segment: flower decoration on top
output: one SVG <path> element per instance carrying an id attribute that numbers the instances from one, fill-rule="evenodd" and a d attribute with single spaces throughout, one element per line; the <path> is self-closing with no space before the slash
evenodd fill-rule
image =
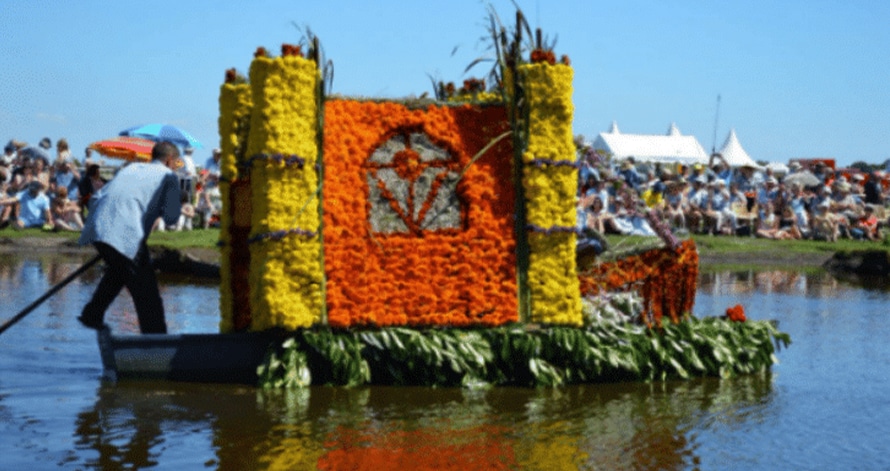
<path id="1" fill-rule="evenodd" d="M 225 73 L 225 79 L 224 83 L 229 84 L 242 84 L 248 82 L 245 76 L 237 71 L 237 69 L 233 67 L 234 68 L 227 69 Z"/>
<path id="2" fill-rule="evenodd" d="M 300 45 L 282 44 L 281 49 L 281 55 L 285 57 L 290 56 L 300 57 L 304 57 Z"/>

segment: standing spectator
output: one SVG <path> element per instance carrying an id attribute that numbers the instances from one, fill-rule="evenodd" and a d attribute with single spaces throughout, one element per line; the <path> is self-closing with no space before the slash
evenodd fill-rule
<path id="1" fill-rule="evenodd" d="M 163 304 L 146 242 L 154 222 L 160 218 L 170 225 L 176 224 L 181 212 L 179 180 L 173 170 L 179 159 L 178 149 L 170 142 L 159 142 L 153 147 L 151 163 L 133 163 L 120 170 L 115 177 L 97 193 L 91 202 L 89 216 L 80 238 L 80 244 L 93 244 L 108 267 L 91 300 L 87 303 L 78 319 L 84 326 L 102 330 L 104 313 L 125 285 L 128 289 L 134 302 L 142 333 L 167 333 Z"/>
<path id="2" fill-rule="evenodd" d="M 60 138 L 56 144 L 56 152 L 57 150 L 56 163 L 64 161 L 71 161 L 71 156 L 69 148 L 69 144 L 65 138 Z"/>
<path id="3" fill-rule="evenodd" d="M 194 178 L 197 174 L 196 165 L 192 157 L 193 151 L 194 149 L 189 146 L 184 149 L 184 155 L 181 155 L 182 167 L 177 170 L 181 177 Z"/>
<path id="4" fill-rule="evenodd" d="M 31 181 L 28 185 L 27 189 L 18 193 L 14 196 L 0 199 L 0 204 L 7 205 L 13 203 L 17 203 L 18 209 L 18 214 L 13 225 L 17 229 L 22 229 L 40 227 L 47 225 L 53 226 L 53 220 L 50 208 L 50 203 L 49 199 L 43 192 L 43 185 L 37 181 Z M 4 225 L 8 223 L 9 219 L 5 218 Z"/>

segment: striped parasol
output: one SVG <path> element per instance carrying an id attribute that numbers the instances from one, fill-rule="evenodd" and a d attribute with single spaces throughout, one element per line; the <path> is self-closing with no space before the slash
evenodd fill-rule
<path id="1" fill-rule="evenodd" d="M 148 161 L 151 157 L 151 152 L 155 142 L 151 140 L 137 137 L 118 136 L 116 137 L 105 139 L 91 143 L 88 147 L 93 150 L 104 156 L 114 158 L 130 161 Z"/>

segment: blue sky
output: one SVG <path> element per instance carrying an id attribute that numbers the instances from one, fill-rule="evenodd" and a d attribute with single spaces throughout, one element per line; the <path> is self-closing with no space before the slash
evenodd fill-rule
<path id="1" fill-rule="evenodd" d="M 506 22 L 512 22 L 514 8 L 511 1 L 450 0 L 446 2 L 378 0 L 275 1 L 235 2 L 207 1 L 92 1 L 4 0 L 0 6 L 0 141 L 14 138 L 35 144 L 42 136 L 68 139 L 77 157 L 91 141 L 113 136 L 126 127 L 152 122 L 168 122 L 185 128 L 206 145 L 195 153 L 200 162 L 217 143 L 218 92 L 227 68 L 235 67 L 246 74 L 254 51 L 259 45 L 277 53 L 283 42 L 296 43 L 301 36 L 294 24 L 311 29 L 320 39 L 326 58 L 334 62 L 333 92 L 346 95 L 402 97 L 431 92 L 429 76 L 461 83 L 465 66 L 485 52 L 487 5 L 491 4 Z M 721 146 L 731 128 L 754 160 L 783 161 L 797 157 L 834 157 L 843 166 L 859 160 L 878 164 L 890 156 L 890 2 L 805 0 L 765 1 L 516 1 L 534 27 L 541 27 L 548 38 L 556 40 L 556 55 L 568 54 L 575 69 L 575 132 L 592 139 L 616 121 L 623 133 L 662 134 L 675 122 L 682 133 L 695 135 L 706 150 Z M 476 67 L 468 75 L 482 76 L 486 67 Z"/>

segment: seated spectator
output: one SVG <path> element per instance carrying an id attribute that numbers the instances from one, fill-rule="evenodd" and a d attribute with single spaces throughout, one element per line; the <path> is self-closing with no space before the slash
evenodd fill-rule
<path id="1" fill-rule="evenodd" d="M 585 226 L 601 234 L 605 234 L 607 230 L 614 231 L 616 230 L 611 213 L 607 211 L 603 202 L 599 195 L 594 195 L 592 198 L 592 202 L 587 212 L 586 222 Z"/>
<path id="2" fill-rule="evenodd" d="M 705 231 L 704 216 L 707 206 L 708 196 L 709 190 L 707 186 L 707 179 L 704 175 L 699 175 L 692 180 L 692 187 L 686 195 L 686 207 L 685 218 L 689 228 L 694 233 L 702 233 Z"/>
<path id="3" fill-rule="evenodd" d="M 93 194 L 104 186 L 106 180 L 101 175 L 101 169 L 99 165 L 95 164 L 88 165 L 84 176 L 80 181 L 78 185 L 78 190 L 82 215 L 83 216 L 88 209 L 90 199 Z"/>
<path id="4" fill-rule="evenodd" d="M 685 187 L 685 182 L 683 179 L 669 182 L 666 186 L 667 189 L 665 197 L 665 217 L 672 229 L 686 229 L 686 216 L 688 204 L 683 191 Z"/>
<path id="5" fill-rule="evenodd" d="M 707 204 L 704 214 L 706 232 L 710 234 L 721 234 L 730 235 L 735 233 L 736 227 L 736 218 L 731 206 L 731 197 L 725 187 L 725 181 L 720 178 L 716 178 L 709 186 L 709 191 L 707 199 Z"/>
<path id="6" fill-rule="evenodd" d="M 807 195 L 804 194 L 802 185 L 798 183 L 793 183 L 789 194 L 786 201 L 786 207 L 794 217 L 794 222 L 793 226 L 800 236 L 794 238 L 800 238 L 808 236 L 810 228 L 809 219 L 809 215 L 807 209 L 809 202 Z"/>
<path id="7" fill-rule="evenodd" d="M 44 187 L 39 181 L 33 181 L 28 184 L 28 188 L 10 197 L 0 198 L 0 205 L 10 205 L 10 207 L 17 207 L 18 213 L 14 220 L 13 224 L 16 229 L 22 229 L 49 226 L 53 226 L 53 219 L 50 208 L 50 203 L 49 199 L 43 192 Z M 4 214 L 3 228 L 12 218 L 11 214 Z"/>
<path id="8" fill-rule="evenodd" d="M 193 221 L 196 213 L 194 207 L 189 200 L 187 192 L 182 192 L 180 201 L 181 205 L 181 214 L 178 222 L 174 229 L 177 231 L 182 231 L 184 230 L 189 231 L 193 229 Z"/>
<path id="9" fill-rule="evenodd" d="M 221 197 L 218 184 L 210 184 L 208 180 L 203 186 L 202 190 L 198 196 L 198 204 L 196 210 L 201 216 L 202 227 L 205 229 L 209 228 L 213 221 L 218 218 L 219 213 L 222 207 Z"/>
<path id="10" fill-rule="evenodd" d="M 866 205 L 864 209 L 864 213 L 853 225 L 850 230 L 852 238 L 858 240 L 880 240 L 880 236 L 878 228 L 879 221 L 874 212 L 874 207 L 871 205 Z"/>
<path id="11" fill-rule="evenodd" d="M 812 226 L 811 238 L 814 240 L 822 240 L 834 242 L 838 239 L 839 232 L 837 219 L 830 213 L 830 203 L 827 199 L 815 205 L 812 217 Z"/>
<path id="12" fill-rule="evenodd" d="M 656 234 L 649 224 L 644 215 L 639 212 L 638 208 L 639 202 L 635 191 L 629 189 L 621 195 L 619 210 L 612 219 L 615 229 L 619 234 L 626 235 L 655 236 Z"/>
<path id="13" fill-rule="evenodd" d="M 779 221 L 779 229 L 786 232 L 790 237 L 787 238 L 799 240 L 804 238 L 804 234 L 799 225 L 799 220 L 790 206 L 786 205 L 784 208 Z"/>
<path id="14" fill-rule="evenodd" d="M 51 210 L 54 222 L 54 228 L 58 230 L 69 231 L 81 231 L 83 228 L 83 222 L 81 216 L 81 211 L 79 205 L 68 197 L 67 187 L 62 186 L 57 189 L 56 193 L 51 202 Z"/>
<path id="15" fill-rule="evenodd" d="M 643 177 L 636 171 L 635 161 L 633 157 L 627 157 L 622 163 L 618 175 L 623 179 L 624 183 L 635 190 L 639 189 L 643 182 Z"/>
<path id="16" fill-rule="evenodd" d="M 642 193 L 640 197 L 648 209 L 661 209 L 664 201 L 665 184 L 659 180 L 652 180 Z"/>
<path id="17" fill-rule="evenodd" d="M 80 180 L 80 174 L 69 159 L 59 159 L 56 164 L 54 172 L 51 179 L 49 190 L 50 195 L 55 195 L 60 188 L 65 188 L 67 196 L 71 201 L 78 201 L 78 188 Z M 63 143 L 63 140 L 59 140 L 58 143 Z"/>
<path id="18" fill-rule="evenodd" d="M 782 228 L 780 224 L 781 220 L 775 212 L 774 207 L 772 202 L 767 202 L 763 208 L 763 217 L 759 218 L 757 224 L 756 237 L 779 240 L 785 240 L 793 238 L 789 229 Z"/>
<path id="19" fill-rule="evenodd" d="M 879 177 L 877 173 L 873 171 L 869 173 L 868 178 L 863 187 L 863 201 L 867 204 L 883 205 L 882 190 Z"/>

